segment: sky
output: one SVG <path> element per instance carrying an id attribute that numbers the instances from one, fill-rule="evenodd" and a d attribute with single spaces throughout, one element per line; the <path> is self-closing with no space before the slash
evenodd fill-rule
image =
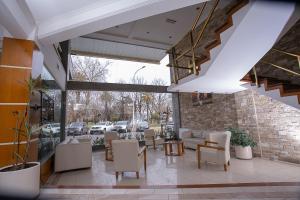
<path id="1" fill-rule="evenodd" d="M 170 68 L 166 66 L 169 62 L 169 60 L 168 55 L 161 60 L 160 65 L 154 64 L 145 63 L 128 61 L 120 60 L 114 60 L 110 59 L 100 58 L 98 59 L 104 60 L 108 60 L 112 62 L 112 64 L 108 67 L 108 71 L 107 82 L 114 83 L 121 81 L 119 80 L 123 80 L 126 82 L 130 82 L 130 81 L 133 77 L 133 76 L 136 71 L 137 70 L 143 66 L 147 66 L 136 73 L 136 78 L 141 77 L 143 77 L 147 83 L 147 84 L 151 84 L 152 81 L 156 78 L 160 78 L 166 82 L 166 85 L 170 85 L 170 72 L 169 70 Z"/>

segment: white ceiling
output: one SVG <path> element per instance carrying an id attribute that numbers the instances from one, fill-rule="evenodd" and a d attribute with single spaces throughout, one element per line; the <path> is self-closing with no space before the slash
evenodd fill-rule
<path id="1" fill-rule="evenodd" d="M 77 52 L 102 56 L 106 55 L 117 58 L 126 58 L 137 61 L 147 62 L 147 60 L 150 62 L 159 63 L 160 61 L 166 54 L 165 50 L 169 49 L 175 44 L 190 30 L 195 18 L 199 12 L 198 8 L 202 6 L 202 3 L 175 10 L 161 14 L 141 19 L 128 23 L 116 26 L 77 38 L 72 40 L 72 50 Z M 166 20 L 174 20 L 176 23 L 170 23 Z"/>
<path id="2" fill-rule="evenodd" d="M 135 40 L 146 41 L 155 43 L 159 43 L 171 46 L 180 40 L 191 28 L 193 22 L 199 11 L 196 9 L 202 4 L 199 4 L 157 15 L 132 22 L 107 29 L 99 32 L 108 35 L 112 35 L 126 38 L 130 38 Z M 177 21 L 173 24 L 166 21 L 168 19 Z"/>
<path id="3" fill-rule="evenodd" d="M 61 15 L 62 15 L 68 12 L 77 12 L 75 11 L 85 7 L 89 7 L 94 4 L 98 4 L 100 3 L 104 5 L 112 2 L 115 0 L 62 0 L 25 0 L 37 24 L 55 17 Z"/>

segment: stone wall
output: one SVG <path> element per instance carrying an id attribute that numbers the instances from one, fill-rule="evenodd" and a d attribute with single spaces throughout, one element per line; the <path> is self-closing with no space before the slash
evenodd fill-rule
<path id="1" fill-rule="evenodd" d="M 180 101 L 181 123 L 182 127 L 193 129 L 214 130 L 223 130 L 228 127 L 237 127 L 237 119 L 234 95 L 226 94 L 213 94 L 212 98 L 212 103 L 198 106 L 192 106 L 192 100 L 191 93 L 180 93 Z"/>
<path id="2" fill-rule="evenodd" d="M 272 99 L 266 96 L 260 95 L 254 91 L 246 90 L 235 94 L 238 123 L 239 128 L 243 129 L 249 132 L 258 143 L 259 144 L 259 135 L 260 137 L 261 144 L 254 148 L 254 154 L 260 156 L 260 149 L 262 152 L 262 156 L 266 158 L 291 162 L 300 163 L 300 110 L 296 109 L 278 101 Z"/>
<path id="3" fill-rule="evenodd" d="M 213 94 L 213 103 L 205 105 L 195 106 L 192 105 L 191 93 L 180 93 L 181 127 L 204 130 L 223 130 L 228 127 L 238 127 L 247 131 L 255 140 L 259 144 L 253 150 L 255 156 L 260 156 L 262 150 L 262 156 L 265 158 L 286 161 L 296 163 L 300 163 L 300 111 L 294 108 L 265 96 L 259 94 L 250 90 L 247 90 L 230 95 L 228 94 Z"/>

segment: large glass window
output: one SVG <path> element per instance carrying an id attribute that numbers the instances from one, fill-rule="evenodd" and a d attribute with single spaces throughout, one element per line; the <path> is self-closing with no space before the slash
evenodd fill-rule
<path id="1" fill-rule="evenodd" d="M 100 58 L 89 57 L 79 56 L 72 56 L 72 60 L 73 64 L 71 71 L 72 76 L 72 80 L 84 81 L 97 82 L 120 83 L 131 83 L 145 85 L 170 85 L 170 71 L 168 67 L 166 67 L 169 61 L 169 57 L 167 56 L 163 59 L 160 64 L 152 64 L 120 60 Z"/>
<path id="2" fill-rule="evenodd" d="M 41 133 L 39 137 L 39 151 L 38 156 L 40 161 L 46 158 L 53 153 L 57 144 L 60 143 L 60 139 L 61 133 L 60 129 L 61 109 L 61 90 L 56 90 L 49 88 L 46 85 L 41 93 L 41 117 L 40 122 L 41 120 L 42 129 Z M 43 67 L 42 76 L 42 80 L 54 80 L 50 73 L 49 73 L 45 67 Z"/>
<path id="3" fill-rule="evenodd" d="M 94 139 L 103 137 L 104 131 L 116 131 L 120 133 L 143 133 L 145 129 L 153 128 L 157 134 L 162 134 L 173 129 L 172 110 L 172 95 L 168 93 L 154 93 L 132 92 L 111 92 L 105 91 L 101 92 L 97 91 L 68 91 L 67 98 L 67 130 L 66 128 L 67 137 L 75 137 L 88 134 Z"/>

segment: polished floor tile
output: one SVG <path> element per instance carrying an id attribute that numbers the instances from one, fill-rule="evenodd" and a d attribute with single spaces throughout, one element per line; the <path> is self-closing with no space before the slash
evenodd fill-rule
<path id="1" fill-rule="evenodd" d="M 50 199 L 56 200 L 61 199 L 87 199 L 94 200 L 98 199 L 100 200 L 107 199 L 112 200 L 116 199 L 121 200 L 130 200 L 134 199 L 145 200 L 177 200 L 181 199 L 184 200 L 207 199 L 244 199 L 242 200 L 249 199 L 261 200 L 264 199 L 286 199 L 291 200 L 300 199 L 300 186 L 262 186 L 258 187 L 240 187 L 218 188 L 210 188 L 176 189 L 154 189 L 138 189 L 140 190 L 132 189 L 128 189 L 125 192 L 124 189 L 84 189 L 80 190 L 72 189 L 42 189 L 40 197 L 41 200 Z"/>
<path id="2" fill-rule="evenodd" d="M 278 162 L 257 158 L 250 160 L 242 160 L 231 158 L 231 165 L 226 173 L 223 169 L 223 166 L 212 164 L 202 164 L 201 169 L 197 169 L 196 154 L 194 150 L 186 150 L 184 156 L 174 157 L 166 157 L 162 149 L 159 150 L 147 149 L 147 172 L 145 173 L 142 167 L 140 171 L 140 179 L 136 179 L 135 173 L 126 172 L 122 178 L 121 175 L 117 181 L 114 172 L 113 162 L 109 161 L 105 161 L 105 157 L 104 152 L 94 152 L 92 168 L 76 170 L 53 174 L 48 181 L 46 186 L 79 186 L 142 186 L 159 186 L 205 184 L 247 183 L 266 182 L 300 182 L 300 166 L 281 162 Z"/>

